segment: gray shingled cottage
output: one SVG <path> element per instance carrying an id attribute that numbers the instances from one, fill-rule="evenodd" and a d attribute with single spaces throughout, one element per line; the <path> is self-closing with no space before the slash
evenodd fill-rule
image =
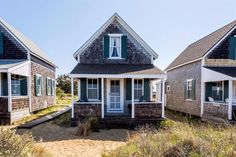
<path id="1" fill-rule="evenodd" d="M 163 84 L 166 77 L 165 73 L 153 65 L 153 61 L 158 58 L 158 55 L 153 51 L 117 13 L 116 13 L 94 34 L 73 54 L 78 63 L 75 68 L 71 71 L 70 76 L 72 79 L 72 118 L 77 119 L 81 116 L 86 116 L 86 114 L 92 114 L 102 119 L 105 119 L 111 117 L 127 117 L 131 119 L 140 118 L 159 118 L 164 117 L 164 95 L 157 101 L 152 98 L 152 82 L 155 80 L 160 80 Z M 74 100 L 73 80 L 78 81 L 78 100 Z"/>
<path id="2" fill-rule="evenodd" d="M 219 120 L 230 120 L 235 119 L 236 101 L 236 21 L 234 21 L 227 25 L 204 37 L 188 46 L 166 69 L 167 73 L 167 83 L 166 87 L 167 97 L 167 108 L 208 119 Z"/>
<path id="3" fill-rule="evenodd" d="M 55 104 L 55 70 L 56 66 L 48 58 L 33 42 L 28 39 L 14 28 L 3 20 L 0 18 L 0 124 L 8 124 L 13 122 L 33 112 L 47 107 Z"/>

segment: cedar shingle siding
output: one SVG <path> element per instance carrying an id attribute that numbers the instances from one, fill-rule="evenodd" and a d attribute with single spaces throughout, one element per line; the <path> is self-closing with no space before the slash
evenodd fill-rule
<path id="1" fill-rule="evenodd" d="M 152 64 L 151 61 L 151 55 L 133 38 L 116 20 L 109 26 L 108 26 L 106 30 L 86 49 L 81 53 L 80 58 L 80 63 L 85 64 L 110 64 L 108 63 L 117 64 Z M 104 56 L 104 35 L 106 35 L 109 33 L 119 33 L 123 34 L 127 36 L 127 59 L 114 60 L 110 60 L 105 57 Z"/>

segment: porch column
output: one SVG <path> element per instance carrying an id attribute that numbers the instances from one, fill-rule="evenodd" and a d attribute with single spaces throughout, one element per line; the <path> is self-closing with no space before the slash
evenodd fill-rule
<path id="1" fill-rule="evenodd" d="M 205 85 L 206 83 L 202 81 L 201 82 L 201 111 L 200 116 L 202 117 L 204 110 L 205 94 Z"/>
<path id="2" fill-rule="evenodd" d="M 228 90 L 229 88 L 228 94 L 229 92 L 228 105 L 228 120 L 232 120 L 232 108 L 233 94 L 233 81 L 231 80 L 229 80 L 229 86 Z"/>
<path id="3" fill-rule="evenodd" d="M 131 114 L 131 118 L 135 118 L 135 114 L 134 101 L 134 78 L 132 78 L 132 87 L 131 91 L 132 95 L 131 99 L 132 103 L 132 108 L 131 106 L 132 109 Z"/>
<path id="4" fill-rule="evenodd" d="M 7 74 L 8 84 L 8 112 L 11 112 L 12 110 L 12 98 L 11 85 L 11 73 L 8 72 Z"/>
<path id="5" fill-rule="evenodd" d="M 104 118 L 104 78 L 101 78 L 101 118 Z"/>
<path id="6" fill-rule="evenodd" d="M 162 90 L 161 95 L 162 93 L 162 100 L 161 98 L 162 104 L 162 114 L 161 115 L 163 119 L 165 116 L 165 81 L 166 80 L 162 79 Z"/>
<path id="7" fill-rule="evenodd" d="M 32 112 L 31 99 L 31 77 L 30 74 L 27 78 L 27 94 L 29 98 L 29 112 L 31 113 Z"/>
<path id="8" fill-rule="evenodd" d="M 74 80 L 72 76 L 71 78 L 71 108 L 72 106 L 71 110 L 72 114 L 71 112 L 71 118 L 74 118 Z"/>

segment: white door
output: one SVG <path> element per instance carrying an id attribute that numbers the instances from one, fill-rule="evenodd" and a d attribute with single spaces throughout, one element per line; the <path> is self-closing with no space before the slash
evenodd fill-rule
<path id="1" fill-rule="evenodd" d="M 233 81 L 233 105 L 236 105 L 236 81 Z"/>
<path id="2" fill-rule="evenodd" d="M 109 102 L 107 102 L 108 106 L 107 104 L 108 110 L 106 111 L 111 112 L 123 112 L 123 87 L 122 89 L 123 85 L 123 80 L 121 79 L 111 79 L 109 80 L 108 81 L 108 97 L 107 101 Z"/>

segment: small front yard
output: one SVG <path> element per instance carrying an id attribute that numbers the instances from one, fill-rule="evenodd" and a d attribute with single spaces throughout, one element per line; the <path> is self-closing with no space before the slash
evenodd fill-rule
<path id="1" fill-rule="evenodd" d="M 109 152 L 102 155 L 105 157 L 165 157 L 231 157 L 236 156 L 236 126 L 228 124 L 216 124 L 201 122 L 200 120 L 192 118 L 184 118 L 180 116 L 172 115 L 170 117 L 175 117 L 175 121 L 169 119 L 161 123 L 161 127 L 157 128 L 148 126 L 140 128 L 137 134 L 136 138 L 129 140 L 128 144 L 119 148 L 114 151 Z"/>

